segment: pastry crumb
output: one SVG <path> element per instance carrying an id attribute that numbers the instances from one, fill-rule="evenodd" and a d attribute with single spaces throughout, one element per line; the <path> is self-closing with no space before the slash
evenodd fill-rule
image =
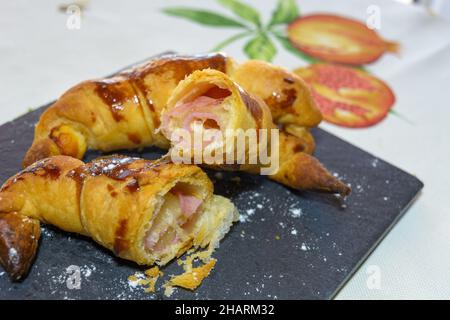
<path id="1" fill-rule="evenodd" d="M 149 293 L 151 293 L 155 292 L 155 286 L 157 281 L 159 277 L 163 275 L 163 271 L 162 273 L 156 265 L 155 267 L 145 270 L 144 274 L 140 273 L 136 273 L 128 277 L 128 282 L 131 287 L 136 288 L 134 287 L 140 286 L 144 287 L 144 292 Z"/>
<path id="2" fill-rule="evenodd" d="M 172 297 L 170 296 L 174 293 L 175 289 L 174 287 L 166 283 L 166 284 L 163 285 L 164 289 L 165 287 L 164 294 L 167 297 Z"/>
<path id="3" fill-rule="evenodd" d="M 184 272 L 179 275 L 174 275 L 161 286 L 164 290 L 164 295 L 169 298 L 174 292 L 177 286 L 178 287 L 194 291 L 210 273 L 218 260 L 210 258 L 215 247 L 210 243 L 207 249 L 202 251 L 197 251 L 199 248 L 192 248 L 187 251 L 185 259 L 179 258 L 177 260 L 177 264 L 183 268 Z M 144 273 L 138 272 L 128 277 L 128 283 L 130 287 L 135 288 L 138 286 L 144 287 L 144 292 L 149 293 L 154 293 L 157 280 L 165 274 L 156 266 L 151 268 L 144 271 Z M 194 268 L 193 263 L 198 260 L 204 264 Z"/>
<path id="4" fill-rule="evenodd" d="M 157 266 L 154 267 L 149 269 L 145 271 L 145 275 L 147 275 L 149 277 L 156 277 L 162 275 L 162 273 Z"/>
<path id="5" fill-rule="evenodd" d="M 180 287 L 191 290 L 195 290 L 210 273 L 214 267 L 216 263 L 217 259 L 212 259 L 204 265 L 198 267 L 192 268 L 187 268 L 188 270 L 181 274 L 176 276 L 172 276 L 172 277 L 167 283 L 166 287 L 166 291 L 171 287 Z"/>

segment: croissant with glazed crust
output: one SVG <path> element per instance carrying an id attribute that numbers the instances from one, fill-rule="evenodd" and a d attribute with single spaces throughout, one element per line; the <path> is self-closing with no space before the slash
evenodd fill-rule
<path id="1" fill-rule="evenodd" d="M 221 86 L 225 83 L 233 87 L 226 78 L 236 83 L 238 93 L 233 93 L 231 98 L 238 100 L 230 106 L 236 108 L 241 127 L 271 127 L 275 125 L 281 128 L 280 151 L 280 160 L 291 160 L 280 163 L 282 170 L 270 178 L 299 190 L 306 189 L 347 195 L 351 189 L 331 175 L 316 159 L 309 155 L 314 151 L 314 139 L 308 130 L 321 122 L 321 115 L 314 103 L 307 85 L 296 75 L 284 69 L 260 61 L 249 61 L 240 65 L 222 54 L 211 54 L 203 56 L 190 56 L 166 55 L 120 73 L 110 78 L 86 81 L 70 89 L 45 111 L 36 127 L 34 140 L 24 159 L 24 166 L 29 165 L 35 161 L 54 155 L 67 155 L 81 159 L 88 148 L 104 151 L 138 148 L 148 146 L 156 146 L 167 149 L 172 144 L 164 134 L 163 116 L 165 108 L 171 108 L 170 101 L 180 102 L 177 96 L 182 90 L 178 86 L 186 86 L 187 82 L 179 83 L 195 71 L 209 69 L 221 72 Z M 203 86 L 208 80 L 193 77 L 191 87 Z M 255 171 L 255 168 L 234 166 L 234 170 Z M 209 100 L 205 107 L 209 106 L 215 98 L 206 96 Z M 208 126 L 215 121 L 203 121 Z M 204 72 L 203 76 L 208 79 L 208 72 Z M 241 119 L 248 119 L 248 123 L 244 123 Z M 202 97 L 201 103 L 205 103 L 206 99 Z M 295 145 L 295 149 L 290 149 L 290 145 Z M 273 121 L 269 121 L 269 112 Z M 293 154 L 296 161 L 290 159 Z M 261 119 L 261 124 L 255 123 Z"/>
<path id="2" fill-rule="evenodd" d="M 68 90 L 51 106 L 44 112 L 36 126 L 34 140 L 24 159 L 23 165 L 27 166 L 38 160 L 54 155 L 67 155 L 81 159 L 88 148 L 103 151 L 111 151 L 121 149 L 131 149 L 148 146 L 155 146 L 166 148 L 170 145 L 162 134 L 155 132 L 160 124 L 160 112 L 166 105 L 170 95 L 181 80 L 196 70 L 209 68 L 225 72 L 232 62 L 224 56 L 219 54 L 185 57 L 169 55 L 150 60 L 149 62 L 122 72 L 108 78 L 85 81 Z"/>
<path id="3" fill-rule="evenodd" d="M 40 234 L 40 221 L 53 225 L 63 230 L 87 236 L 103 246 L 113 251 L 115 255 L 142 265 L 165 264 L 174 258 L 179 256 L 192 247 L 202 247 L 209 246 L 213 249 L 229 230 L 232 224 L 237 218 L 236 207 L 227 199 L 213 194 L 213 185 L 204 172 L 195 166 L 117 156 L 101 158 L 86 164 L 79 160 L 68 156 L 55 156 L 37 162 L 9 179 L 0 190 L 0 263 L 14 280 L 20 279 L 26 275 L 35 255 Z"/>

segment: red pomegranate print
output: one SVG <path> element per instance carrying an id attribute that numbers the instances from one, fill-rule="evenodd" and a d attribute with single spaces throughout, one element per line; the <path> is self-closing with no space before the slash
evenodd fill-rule
<path id="1" fill-rule="evenodd" d="M 310 84 L 314 98 L 323 115 L 325 121 L 341 126 L 354 128 L 361 127 L 368 127 L 373 125 L 385 118 L 395 101 L 395 97 L 392 91 L 386 83 L 370 74 L 362 70 L 344 66 L 325 63 L 317 63 L 304 68 L 300 68 L 294 71 L 297 74 Z"/>

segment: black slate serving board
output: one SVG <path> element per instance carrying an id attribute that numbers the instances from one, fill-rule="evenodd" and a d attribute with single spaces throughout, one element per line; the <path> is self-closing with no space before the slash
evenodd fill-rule
<path id="1" fill-rule="evenodd" d="M 227 173 L 207 172 L 215 183 L 215 192 L 231 198 L 241 213 L 241 222 L 235 224 L 214 255 L 218 260 L 215 269 L 195 292 L 177 289 L 170 299 L 330 299 L 334 296 L 404 213 L 423 187 L 422 182 L 405 172 L 320 129 L 313 130 L 317 144 L 316 155 L 330 170 L 352 186 L 353 192 L 346 200 L 330 195 L 294 191 L 262 177 L 239 173 Z M 157 282 L 157 291 L 153 294 L 145 293 L 142 287 L 133 287 L 126 279 L 132 274 L 146 269 L 115 257 L 108 251 L 87 238 L 63 232 L 49 226 L 43 226 L 40 246 L 36 260 L 27 278 L 19 283 L 12 283 L 0 268 L 0 299 L 165 299 L 161 285 L 170 275 L 180 273 L 181 269 L 175 262 L 162 269 L 166 275 Z M 34 126 L 45 106 L 0 126 L 0 184 L 21 169 L 21 161 L 33 138 Z M 67 282 L 72 272 L 66 269 L 72 265 L 78 266 L 81 271 L 80 289 L 68 289 Z M 163 151 L 149 147 L 141 152 L 124 151 L 120 153 L 154 159 L 162 155 Z M 101 153 L 89 151 L 84 160 L 96 158 Z"/>

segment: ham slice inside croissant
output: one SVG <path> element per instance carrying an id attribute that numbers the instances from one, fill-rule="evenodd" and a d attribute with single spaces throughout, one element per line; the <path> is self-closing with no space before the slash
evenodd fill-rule
<path id="1" fill-rule="evenodd" d="M 202 200 L 197 198 L 197 197 L 187 194 L 183 193 L 182 191 L 176 190 L 175 191 L 171 191 L 177 196 L 178 196 L 179 204 L 180 202 L 181 211 L 185 216 L 189 218 L 195 213 L 202 202 Z"/>
<path id="2" fill-rule="evenodd" d="M 203 91 L 197 91 L 197 94 L 180 100 L 173 108 L 163 116 L 161 130 L 166 133 L 166 136 L 170 137 L 170 132 L 176 129 L 182 128 L 192 133 L 197 130 L 202 130 L 206 129 L 213 130 L 225 130 L 227 118 L 226 104 L 224 102 L 231 93 L 228 89 L 223 89 L 216 86 L 212 86 Z"/>
<path id="3" fill-rule="evenodd" d="M 144 240 L 144 245 L 146 249 L 157 253 L 162 254 L 166 251 L 171 249 L 171 246 L 184 241 L 188 238 L 201 214 L 202 210 L 200 210 L 203 200 L 195 192 L 196 187 L 183 183 L 179 183 L 164 195 L 159 209 L 154 215 L 153 221 L 149 230 L 148 230 Z"/>

